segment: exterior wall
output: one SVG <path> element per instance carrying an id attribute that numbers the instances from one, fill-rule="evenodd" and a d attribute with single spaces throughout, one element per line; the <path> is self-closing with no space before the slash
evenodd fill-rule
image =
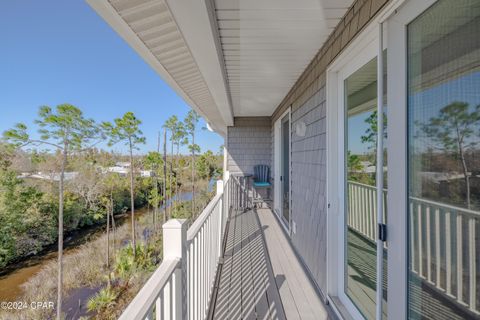
<path id="1" fill-rule="evenodd" d="M 326 268 L 327 250 L 326 227 L 327 222 L 326 183 L 326 120 L 326 70 L 328 66 L 334 59 L 363 28 L 368 22 L 389 0 L 357 0 L 347 12 L 324 45 L 313 59 L 271 117 L 272 125 L 272 164 L 274 152 L 273 135 L 273 123 L 291 106 L 292 117 L 291 152 L 291 188 L 292 196 L 291 211 L 293 221 L 296 225 L 296 231 L 291 237 L 293 245 L 319 288 L 325 295 L 327 291 L 327 272 Z M 305 136 L 300 137 L 295 134 L 295 125 L 302 120 L 307 128 Z"/>
<path id="2" fill-rule="evenodd" d="M 291 139 L 292 145 L 291 166 L 292 192 L 291 197 L 292 219 L 296 224 L 296 233 L 292 234 L 292 241 L 298 252 L 303 259 L 320 288 L 326 288 L 326 207 L 326 115 L 325 88 L 324 86 L 300 107 L 292 109 L 292 132 Z M 295 125 L 300 122 L 304 122 L 307 128 L 305 136 L 301 137 L 295 134 Z"/>
<path id="3" fill-rule="evenodd" d="M 271 166 L 272 154 L 271 155 L 273 141 L 271 137 L 271 122 L 269 117 L 238 117 L 234 119 L 234 127 L 227 127 L 227 137 L 226 141 L 227 157 L 227 169 L 232 173 L 248 173 L 253 174 L 253 168 L 255 165 L 264 164 Z"/>

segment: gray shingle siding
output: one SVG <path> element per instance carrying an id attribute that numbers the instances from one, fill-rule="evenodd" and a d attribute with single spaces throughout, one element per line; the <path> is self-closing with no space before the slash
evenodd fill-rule
<path id="1" fill-rule="evenodd" d="M 247 118 L 235 118 L 234 126 L 227 129 L 227 164 L 228 170 L 232 173 L 253 173 L 253 166 L 260 164 L 265 164 L 271 166 L 272 139 L 271 134 L 271 122 L 269 117 L 251 117 Z"/>
<path id="2" fill-rule="evenodd" d="M 304 104 L 292 110 L 292 153 L 291 174 L 292 180 L 291 184 L 292 200 L 292 219 L 296 224 L 296 233 L 292 235 L 292 242 L 320 288 L 326 288 L 326 182 L 326 116 L 325 87 L 318 91 Z M 306 132 L 304 137 L 297 136 L 294 129 L 297 123 L 303 121 L 306 125 Z"/>

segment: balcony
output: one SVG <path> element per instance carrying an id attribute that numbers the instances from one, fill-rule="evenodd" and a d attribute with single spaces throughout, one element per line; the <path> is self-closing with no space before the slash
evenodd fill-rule
<path id="1" fill-rule="evenodd" d="M 251 199 L 247 196 L 248 192 L 235 176 L 233 176 L 224 184 L 220 180 L 217 185 L 217 194 L 190 228 L 186 231 L 186 221 L 172 219 L 163 226 L 164 238 L 164 259 L 162 263 L 124 312 L 120 319 L 300 319 L 325 319 L 334 318 L 322 300 L 294 252 L 284 231 L 271 209 L 252 209 Z"/>
<path id="2" fill-rule="evenodd" d="M 232 175 L 223 186 L 222 180 L 218 182 L 216 195 L 193 225 L 187 230 L 185 220 L 170 220 L 163 226 L 164 238 L 164 259 L 162 263 L 124 312 L 119 319 L 336 319 L 329 307 L 325 306 L 322 299 L 297 256 L 281 224 L 274 213 L 268 208 L 254 209 L 248 190 L 238 177 Z M 477 298 L 475 287 L 476 271 L 475 261 L 470 259 L 468 269 L 459 264 L 453 271 L 448 261 L 464 253 L 463 247 L 475 250 L 474 212 L 413 197 L 410 201 L 410 213 L 414 226 L 411 231 L 411 236 L 422 240 L 412 242 L 413 266 L 411 276 L 418 279 L 416 286 L 426 286 L 430 289 L 422 294 L 421 300 L 436 306 L 431 312 L 433 319 L 440 314 L 448 315 L 452 319 L 479 315 L 474 306 Z M 350 212 L 347 228 L 354 231 L 349 234 L 348 242 L 362 249 L 363 255 L 348 258 L 348 267 L 364 280 L 364 285 L 353 288 L 351 294 L 365 292 L 374 299 L 375 290 L 374 275 L 362 272 L 372 269 L 376 258 L 374 251 L 377 230 L 370 214 L 376 201 L 376 187 L 350 181 L 348 187 L 351 194 L 362 195 L 349 202 Z M 458 307 L 459 304 L 469 306 L 470 311 L 466 313 Z M 456 243 L 452 246 L 453 239 L 452 230 L 455 230 Z M 427 233 L 435 225 L 435 234 Z M 385 243 L 385 257 L 389 247 Z M 383 196 L 386 202 L 387 193 L 386 189 Z M 467 227 L 466 232 L 462 227 L 464 223 Z M 462 259 L 456 259 L 457 264 L 461 263 Z"/>

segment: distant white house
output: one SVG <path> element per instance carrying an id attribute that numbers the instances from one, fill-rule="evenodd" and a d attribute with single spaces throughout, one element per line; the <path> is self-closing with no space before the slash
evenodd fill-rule
<path id="1" fill-rule="evenodd" d="M 143 177 L 151 177 L 153 176 L 153 172 L 150 170 L 141 170 L 140 172 L 140 176 Z"/>
<path id="2" fill-rule="evenodd" d="M 421 177 L 431 181 L 435 183 L 448 182 L 460 179 L 464 179 L 464 174 L 460 173 L 452 172 L 420 172 L 419 174 Z M 474 177 L 469 171 L 469 176 Z"/>
<path id="3" fill-rule="evenodd" d="M 119 174 L 123 176 L 126 176 L 129 172 L 129 168 L 127 168 L 120 166 L 114 166 L 110 167 L 107 167 L 105 171 L 109 173 L 115 173 Z"/>
<path id="4" fill-rule="evenodd" d="M 122 162 L 118 163 L 115 164 L 117 165 L 110 167 L 106 168 L 106 169 L 102 171 L 105 173 L 116 173 L 122 176 L 126 176 L 130 171 L 130 167 L 129 164 Z M 150 177 L 153 175 L 151 170 L 140 170 L 140 176 L 143 177 Z"/>
<path id="5" fill-rule="evenodd" d="M 56 173 L 42 172 L 31 173 L 23 172 L 22 174 L 17 177 L 20 178 L 28 178 L 44 180 L 59 181 L 60 181 L 60 173 Z M 65 172 L 64 175 L 64 180 L 66 181 L 74 179 L 78 174 L 79 173 L 74 171 L 72 172 Z"/>
<path id="6" fill-rule="evenodd" d="M 115 166 L 125 168 L 130 168 L 130 163 L 128 162 L 117 162 L 115 165 Z"/>

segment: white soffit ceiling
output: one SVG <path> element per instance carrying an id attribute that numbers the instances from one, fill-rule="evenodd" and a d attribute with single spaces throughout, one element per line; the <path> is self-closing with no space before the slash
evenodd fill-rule
<path id="1" fill-rule="evenodd" d="M 326 40 L 354 0 L 197 0 L 193 1 L 179 0 L 85 0 L 133 47 L 189 105 L 206 118 L 214 130 L 222 134 L 226 133 L 226 127 L 233 125 L 233 116 L 270 116 L 283 99 Z"/>
<path id="2" fill-rule="evenodd" d="M 221 46 L 224 56 L 227 80 L 231 94 L 234 116 L 270 116 L 291 88 L 354 1 L 352 0 L 214 0 L 215 9 Z"/>
<path id="3" fill-rule="evenodd" d="M 225 133 L 227 125 L 231 125 L 233 121 L 230 107 L 226 98 L 227 94 L 225 89 L 222 103 L 221 108 L 217 105 L 218 95 L 214 97 L 204 76 L 200 70 L 198 63 L 192 54 L 191 50 L 174 17 L 168 4 L 163 0 L 86 0 L 90 5 L 139 53 L 186 102 L 210 122 L 213 128 L 221 133 Z M 194 9 L 190 14 L 195 14 Z M 218 75 L 223 79 L 223 75 Z"/>

